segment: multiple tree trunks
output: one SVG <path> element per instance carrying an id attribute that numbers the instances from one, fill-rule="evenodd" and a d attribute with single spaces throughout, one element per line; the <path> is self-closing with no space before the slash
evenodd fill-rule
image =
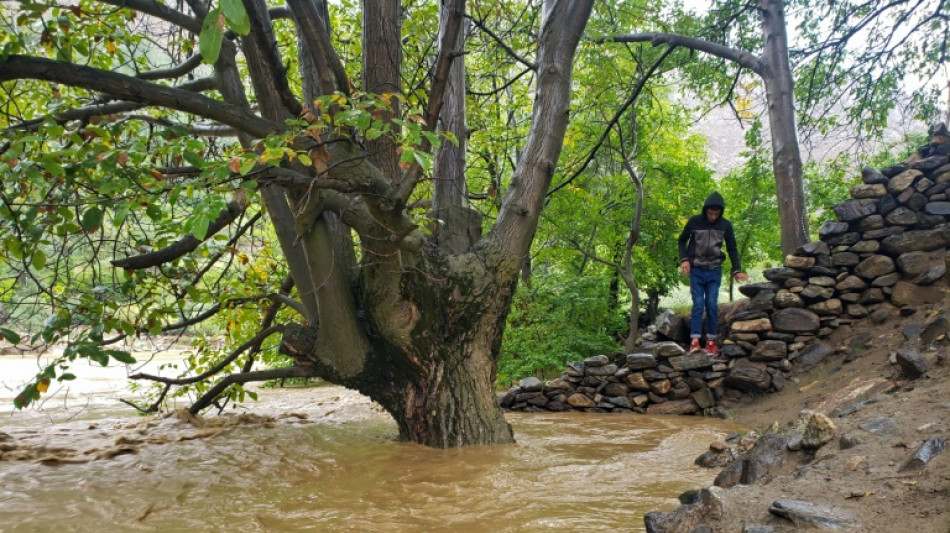
<path id="1" fill-rule="evenodd" d="M 598 412 L 707 413 L 722 399 L 745 393 L 761 394 L 782 389 L 794 366 L 804 368 L 816 365 L 836 350 L 823 340 L 837 328 L 862 318 L 882 322 L 897 312 L 942 300 L 942 292 L 930 286 L 942 280 L 946 284 L 950 225 L 950 136 L 943 125 L 934 128 L 931 141 L 906 161 L 878 170 L 867 168 L 862 171 L 862 184 L 851 188 L 852 198 L 835 206 L 836 220 L 828 220 L 819 231 L 820 240 L 801 246 L 786 258 L 783 266 L 764 271 L 767 282 L 743 285 L 740 289 L 748 298 L 723 327 L 729 333 L 721 350 L 722 361 L 700 354 L 682 354 L 682 348 L 672 342 L 653 343 L 652 339 L 673 338 L 676 328 L 664 328 L 643 337 L 639 349 L 650 353 L 631 354 L 612 364 L 607 356 L 592 357 L 582 363 L 570 363 L 560 378 L 545 384 L 529 377 L 500 397 L 501 405 L 512 410 L 537 411 L 581 410 Z"/>

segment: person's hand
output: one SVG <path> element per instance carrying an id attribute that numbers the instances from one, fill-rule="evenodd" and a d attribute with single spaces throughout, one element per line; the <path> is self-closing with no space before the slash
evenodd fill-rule
<path id="1" fill-rule="evenodd" d="M 745 273 L 741 272 L 736 272 L 733 276 L 737 281 L 744 282 L 748 280 L 748 277 Z"/>
<path id="2" fill-rule="evenodd" d="M 679 268 L 679 272 L 684 276 L 688 276 L 690 272 L 691 269 L 691 265 L 689 261 L 682 261 Z"/>

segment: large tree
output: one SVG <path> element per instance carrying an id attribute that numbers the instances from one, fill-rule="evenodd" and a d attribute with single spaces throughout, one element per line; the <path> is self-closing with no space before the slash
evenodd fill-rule
<path id="1" fill-rule="evenodd" d="M 123 335 L 180 329 L 223 310 L 260 301 L 269 302 L 248 341 L 199 376 L 165 381 L 168 385 L 190 383 L 259 348 L 271 334 L 282 333 L 281 352 L 293 358 L 292 366 L 254 371 L 252 358 L 198 400 L 192 410 L 205 406 L 231 384 L 276 377 L 317 376 L 361 391 L 380 403 L 394 418 L 404 439 L 438 447 L 511 442 L 512 433 L 496 403 L 493 385 L 506 314 L 557 163 L 568 118 L 574 53 L 594 3 L 589 0 L 544 0 L 534 34 L 534 103 L 529 131 L 489 232 L 482 237 L 479 218 L 466 208 L 464 152 L 465 1 L 444 0 L 437 11 L 392 0 L 363 1 L 361 21 L 343 19 L 335 30 L 326 4 L 319 0 L 289 0 L 285 8 L 270 8 L 261 0 L 162 3 L 149 0 L 101 0 L 66 7 L 33 2 L 3 13 L 6 28 L 0 65 L 7 123 L 0 159 L 4 179 L 2 219 L 5 247 L 16 252 L 4 268 L 34 284 L 53 312 L 38 337 L 48 342 L 71 334 L 65 358 L 129 359 L 123 351 L 102 348 Z M 261 235 L 258 220 L 269 220 L 282 254 L 254 273 L 287 269 L 288 280 L 222 297 L 222 291 L 199 290 L 216 262 L 235 257 L 243 264 L 265 243 L 240 241 L 242 234 Z M 29 404 L 51 379 L 64 378 L 64 361 L 43 370 L 17 401 Z M 294 323 L 281 323 L 274 311 L 284 304 L 300 313 Z M 335 34 L 359 26 L 361 46 L 354 46 L 354 34 Z M 215 239 L 228 230 L 227 247 L 214 248 Z"/>

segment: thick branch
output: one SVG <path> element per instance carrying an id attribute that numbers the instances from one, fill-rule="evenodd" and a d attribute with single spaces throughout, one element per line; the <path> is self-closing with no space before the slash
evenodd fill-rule
<path id="1" fill-rule="evenodd" d="M 665 44 L 675 47 L 681 47 L 703 52 L 734 62 L 743 67 L 748 68 L 761 76 L 766 76 L 766 66 L 762 59 L 751 53 L 701 39 L 674 34 L 655 32 L 645 32 L 632 34 L 609 36 L 601 38 L 598 42 L 605 42 L 609 41 L 630 43 L 649 42 L 654 46 Z"/>
<path id="2" fill-rule="evenodd" d="M 115 267 L 134 270 L 153 267 L 169 262 L 195 250 L 203 241 L 191 235 L 187 235 L 167 247 L 136 256 L 113 260 L 112 263 Z M 244 202 L 236 200 L 229 203 L 227 209 L 221 212 L 217 218 L 209 224 L 205 239 L 210 237 L 235 220 L 245 209 Z"/>
<path id="3" fill-rule="evenodd" d="M 0 82 L 21 79 L 34 79 L 48 81 L 105 93 L 114 98 L 174 109 L 222 122 L 256 137 L 262 137 L 285 128 L 282 124 L 263 119 L 251 113 L 248 109 L 218 101 L 189 91 L 162 86 L 113 72 L 35 57 L 13 55 L 4 60 L 0 60 Z"/>
<path id="4" fill-rule="evenodd" d="M 315 369 L 297 366 L 287 367 L 228 375 L 209 390 L 188 409 L 191 414 L 196 414 L 210 405 L 229 387 L 234 384 L 238 384 L 296 377 L 316 377 Z"/>

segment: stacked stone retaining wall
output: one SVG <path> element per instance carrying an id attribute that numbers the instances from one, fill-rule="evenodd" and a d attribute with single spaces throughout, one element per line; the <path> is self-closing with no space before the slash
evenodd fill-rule
<path id="1" fill-rule="evenodd" d="M 504 408 L 523 411 L 549 411 L 636 412 L 674 414 L 717 414 L 717 405 L 723 398 L 749 393 L 766 393 L 782 389 L 794 367 L 813 367 L 835 351 L 825 340 L 837 328 L 865 318 L 880 323 L 899 312 L 943 299 L 943 291 L 932 286 L 946 279 L 950 230 L 950 134 L 943 123 L 931 130 L 931 141 L 906 161 L 881 169 L 864 168 L 861 184 L 851 188 L 851 198 L 834 207 L 835 220 L 828 220 L 819 228 L 819 240 L 806 244 L 785 258 L 784 266 L 765 270 L 766 282 L 743 285 L 739 289 L 748 298 L 725 326 L 728 335 L 717 358 L 703 352 L 686 353 L 677 342 L 662 341 L 662 326 L 657 341 L 647 340 L 640 344 L 640 352 L 620 357 L 595 356 L 581 362 L 570 362 L 559 378 L 546 383 L 528 377 L 502 395 L 499 401 Z"/>

